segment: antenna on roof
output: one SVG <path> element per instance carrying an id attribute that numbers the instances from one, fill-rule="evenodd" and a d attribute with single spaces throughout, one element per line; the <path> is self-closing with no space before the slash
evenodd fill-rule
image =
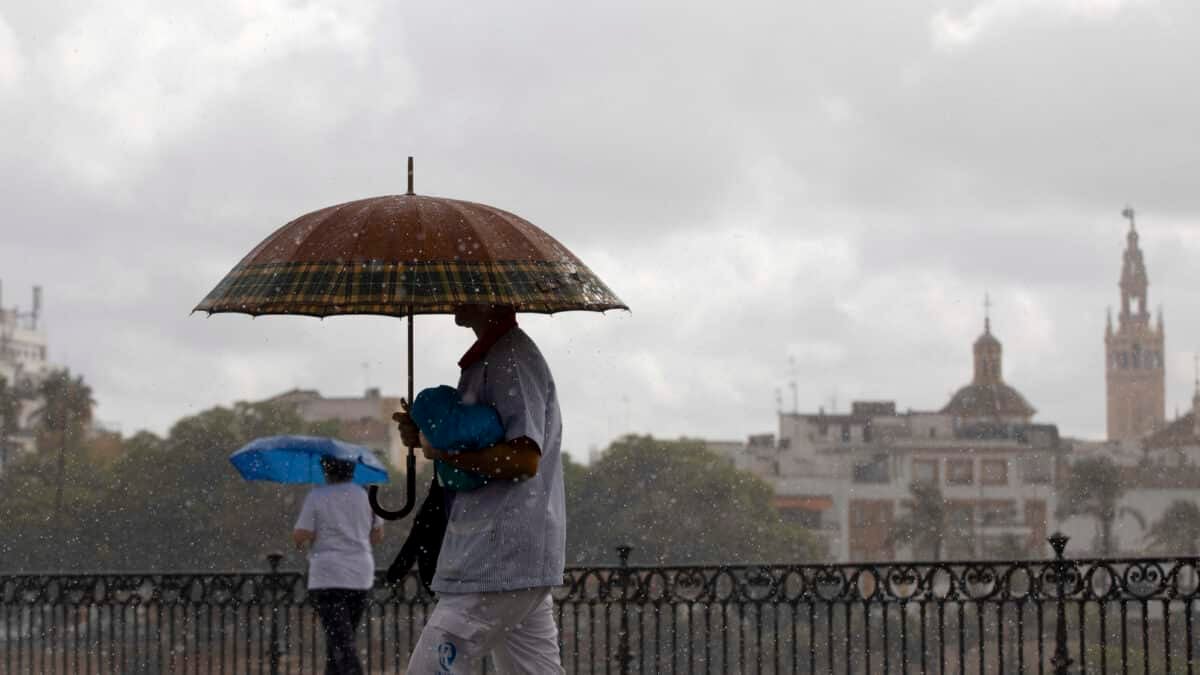
<path id="1" fill-rule="evenodd" d="M 790 377 L 789 386 L 792 392 L 793 404 L 793 413 L 798 415 L 798 393 L 797 370 L 796 362 L 794 356 L 789 356 L 789 375 Z"/>

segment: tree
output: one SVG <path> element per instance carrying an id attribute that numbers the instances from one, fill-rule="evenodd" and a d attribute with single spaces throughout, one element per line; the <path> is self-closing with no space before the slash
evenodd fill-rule
<path id="1" fill-rule="evenodd" d="M 1060 494 L 1056 514 L 1059 520 L 1075 516 L 1095 517 L 1097 524 L 1097 540 L 1094 548 L 1101 557 L 1114 555 L 1115 548 L 1112 538 L 1113 523 L 1119 515 L 1130 515 L 1145 525 L 1141 514 L 1134 509 L 1118 506 L 1125 487 L 1121 484 L 1119 468 L 1108 457 L 1084 458 L 1072 464 L 1066 484 Z"/>
<path id="2" fill-rule="evenodd" d="M 928 552 L 934 562 L 941 559 L 947 532 L 946 504 L 940 489 L 937 485 L 926 482 L 912 482 L 909 487 L 911 498 L 908 504 L 908 511 L 893 522 L 893 529 L 887 540 L 889 546 L 910 546 L 915 554 Z"/>
<path id="3" fill-rule="evenodd" d="M 227 457 L 234 451 L 255 438 L 285 434 L 337 436 L 337 422 L 309 423 L 300 418 L 293 407 L 261 403 L 237 403 L 231 407 L 214 408 L 176 422 L 164 439 L 144 432 L 128 440 L 123 456 L 111 467 L 111 486 L 98 509 L 103 516 L 94 523 L 97 546 L 110 567 L 121 569 L 203 569 L 242 568 L 260 564 L 265 553 L 287 550 L 286 542 L 301 502 L 310 486 L 244 481 L 232 467 Z"/>
<path id="4" fill-rule="evenodd" d="M 267 404 L 238 403 L 231 407 L 218 407 L 178 421 L 164 439 L 146 431 L 122 440 L 118 459 L 107 463 L 96 461 L 83 443 L 65 454 L 64 466 L 70 492 L 62 508 L 57 508 L 53 492 L 59 458 L 48 452 L 23 456 L 0 476 L 0 564 L 5 570 L 22 571 L 111 569 L 116 570 L 244 569 L 262 566 L 266 552 L 288 550 L 287 539 L 308 486 L 245 482 L 229 464 L 228 455 L 253 438 L 281 434 L 337 435 L 337 422 L 308 423 L 291 408 Z M 403 537 L 391 537 L 378 560 L 386 564 L 389 549 L 398 548 Z M 296 569 L 304 560 L 291 551 L 285 563 Z"/>
<path id="5" fill-rule="evenodd" d="M 633 545 L 638 560 L 660 564 L 813 561 L 823 559 L 823 548 L 816 537 L 798 525 L 785 522 L 773 506 L 774 491 L 767 483 L 747 472 L 735 470 L 728 461 L 706 450 L 698 440 L 663 441 L 647 436 L 628 435 L 614 442 L 601 459 L 585 469 L 568 461 L 564 466 L 568 519 L 568 564 L 612 563 L 615 545 Z"/>
<path id="6" fill-rule="evenodd" d="M 34 414 L 39 433 L 39 451 L 43 451 L 48 446 L 54 446 L 58 451 L 57 474 L 54 505 L 56 513 L 62 510 L 68 452 L 78 451 L 80 442 L 86 433 L 92 420 L 94 402 L 91 389 L 80 376 L 72 377 L 68 369 L 52 371 L 39 386 L 39 393 L 42 403 Z"/>
<path id="7" fill-rule="evenodd" d="M 96 558 L 91 552 L 90 539 L 96 534 L 90 523 L 100 513 L 96 505 L 109 488 L 106 470 L 90 462 L 86 452 L 70 452 L 61 458 L 50 452 L 36 452 L 13 458 L 0 477 L 0 563 L 7 569 L 40 570 L 59 570 L 67 568 L 97 568 L 86 563 Z M 55 503 L 59 475 L 69 476 L 69 497 L 59 505 Z"/>
<path id="8" fill-rule="evenodd" d="M 1160 518 L 1151 525 L 1146 535 L 1146 539 L 1153 549 L 1166 554 L 1194 556 L 1200 554 L 1200 507 L 1193 501 L 1180 499 L 1172 502 Z"/>
<path id="9" fill-rule="evenodd" d="M 11 447 L 10 446 L 11 440 L 18 430 L 21 401 L 17 388 L 8 382 L 4 377 L 0 375 L 0 469 L 9 463 Z"/>

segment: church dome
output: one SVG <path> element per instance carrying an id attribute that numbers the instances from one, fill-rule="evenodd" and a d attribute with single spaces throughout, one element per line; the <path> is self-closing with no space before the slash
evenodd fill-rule
<path id="1" fill-rule="evenodd" d="M 985 318 L 983 333 L 974 341 L 974 376 L 971 383 L 959 389 L 941 412 L 961 419 L 976 420 L 980 419 L 1027 422 L 1036 411 L 1018 391 L 1003 381 L 1002 370 L 1002 343 L 990 332 L 990 318 Z"/>
<path id="2" fill-rule="evenodd" d="M 1003 382 L 974 382 L 959 389 L 941 412 L 961 418 L 1028 418 L 1033 416 L 1036 411 L 1016 389 Z"/>

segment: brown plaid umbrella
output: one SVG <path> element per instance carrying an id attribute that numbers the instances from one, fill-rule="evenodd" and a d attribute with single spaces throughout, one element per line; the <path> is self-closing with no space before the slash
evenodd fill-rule
<path id="1" fill-rule="evenodd" d="M 483 204 L 413 194 L 411 157 L 408 193 L 349 202 L 314 211 L 285 224 L 246 255 L 195 308 L 195 312 L 306 315 L 322 317 L 345 314 L 371 314 L 409 317 L 408 364 L 408 401 L 413 397 L 412 322 L 413 315 L 451 313 L 462 304 L 510 305 L 520 312 L 552 313 L 575 310 L 598 311 L 627 308 L 599 278 L 557 240 L 517 215 Z M 375 485 L 371 487 L 371 504 L 381 516 L 399 519 L 411 511 L 415 500 L 415 449 L 409 448 L 406 505 L 398 512 L 380 508 Z"/>

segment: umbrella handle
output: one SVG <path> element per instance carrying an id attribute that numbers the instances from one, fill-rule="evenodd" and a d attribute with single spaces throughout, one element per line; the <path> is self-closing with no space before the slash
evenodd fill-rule
<path id="1" fill-rule="evenodd" d="M 373 484 L 368 488 L 369 503 L 373 511 L 381 518 L 387 520 L 396 520 L 404 517 L 412 511 L 415 505 L 416 495 L 415 447 L 409 447 L 407 458 L 406 491 L 406 500 L 404 505 L 399 511 L 390 511 L 381 506 L 378 500 L 379 487 Z M 404 412 L 408 413 L 408 407 L 414 399 L 413 395 L 414 385 L 413 349 L 414 342 L 413 333 L 413 307 L 410 303 L 408 307 L 407 324 L 407 381 L 408 397 Z M 409 157 L 409 194 L 413 194 L 412 187 L 412 158 Z"/>
<path id="2" fill-rule="evenodd" d="M 384 520 L 395 520 L 405 517 L 413 510 L 416 499 L 416 477 L 414 448 L 409 448 L 407 459 L 406 490 L 406 500 L 404 505 L 400 510 L 392 511 L 386 509 L 378 502 L 378 495 L 379 489 L 378 485 L 370 485 L 368 489 L 369 503 L 374 513 Z"/>

